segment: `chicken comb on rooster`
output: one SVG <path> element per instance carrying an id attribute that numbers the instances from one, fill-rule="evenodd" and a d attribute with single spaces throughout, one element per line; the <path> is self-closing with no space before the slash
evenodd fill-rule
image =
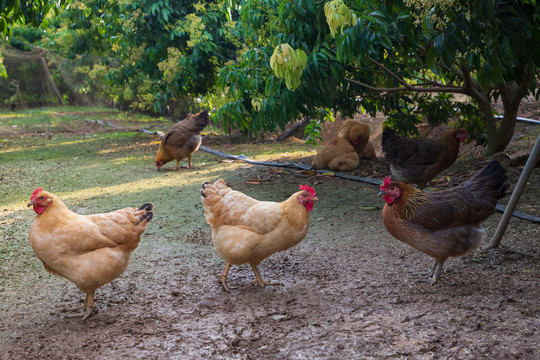
<path id="1" fill-rule="evenodd" d="M 30 200 L 34 200 L 39 193 L 43 191 L 43 189 L 41 188 L 36 188 L 32 194 Z"/>
<path id="2" fill-rule="evenodd" d="M 299 186 L 300 190 L 308 191 L 312 196 L 316 196 L 316 193 L 314 189 L 308 185 L 301 185 Z"/>
<path id="3" fill-rule="evenodd" d="M 381 190 L 385 189 L 390 185 L 392 181 L 391 182 L 391 177 L 387 176 L 386 176 L 383 181 L 383 183 L 380 187 Z"/>

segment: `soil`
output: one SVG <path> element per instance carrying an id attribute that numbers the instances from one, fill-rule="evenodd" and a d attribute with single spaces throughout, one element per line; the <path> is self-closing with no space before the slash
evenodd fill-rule
<path id="1" fill-rule="evenodd" d="M 247 185 L 244 181 L 258 174 L 263 178 L 276 169 L 245 165 L 227 179 L 230 186 L 257 198 L 273 192 L 282 193 L 283 183 L 315 183 L 320 201 L 312 212 L 310 229 L 305 239 L 296 247 L 274 255 L 262 262 L 259 268 L 265 280 L 278 280 L 282 285 L 262 287 L 250 285 L 255 278 L 248 266 L 232 266 L 228 284 L 240 286 L 230 292 L 224 291 L 218 280 L 225 264 L 213 250 L 208 225 L 189 231 L 173 241 L 158 239 L 148 233 L 133 254 L 131 264 L 121 277 L 97 290 L 95 302 L 98 312 L 86 320 L 65 317 L 62 309 L 82 301 L 84 295 L 66 280 L 49 276 L 43 269 L 33 285 L 33 296 L 0 297 L 0 301 L 11 301 L 14 310 L 0 320 L 0 357 L 4 359 L 385 359 L 540 359 L 540 224 L 513 218 L 499 248 L 477 251 L 467 256 L 446 261 L 441 281 L 433 286 L 415 282 L 414 271 L 427 270 L 433 260 L 389 236 L 381 221 L 382 200 L 377 197 L 376 186 L 327 176 L 311 177 L 301 172 L 292 172 L 259 185 Z M 476 158 L 472 144 L 465 151 L 451 171 L 443 173 L 451 179 L 431 185 L 445 187 L 460 180 L 489 159 Z M 524 195 L 520 209 L 539 217 L 538 192 Z M 502 214 L 496 212 L 484 225 L 487 231 L 486 244 L 494 233 Z M 375 165 L 363 164 L 358 173 L 376 177 L 384 172 Z M 532 189 L 539 189 L 540 173 L 536 168 L 528 186 Z M 513 185 L 519 176 L 520 168 L 511 168 L 508 172 Z M 179 224 L 171 233 L 176 234 L 183 231 Z M 203 217 L 192 220 L 204 225 Z"/>

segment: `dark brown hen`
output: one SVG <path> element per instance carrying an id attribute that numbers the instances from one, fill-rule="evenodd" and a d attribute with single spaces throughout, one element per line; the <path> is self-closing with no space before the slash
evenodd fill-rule
<path id="1" fill-rule="evenodd" d="M 428 279 L 419 281 L 428 281 L 433 284 L 437 282 L 444 263 L 448 257 L 457 257 L 465 255 L 479 247 L 485 231 L 479 225 L 493 214 L 498 199 L 504 196 L 508 187 L 506 180 L 506 171 L 498 161 L 494 160 L 470 178 L 458 186 L 434 193 L 426 193 L 403 182 L 393 182 L 387 177 L 380 189 L 386 203 L 383 212 L 383 221 L 387 229 L 395 238 L 436 259 L 429 272 L 421 275 L 427 275 Z"/>
<path id="2" fill-rule="evenodd" d="M 466 138 L 467 134 L 464 129 L 458 129 L 452 130 L 439 138 L 433 138 L 417 139 L 398 136 L 391 128 L 386 128 L 383 133 L 382 140 L 382 148 L 385 159 L 389 164 L 392 175 L 399 181 L 416 184 L 418 187 L 423 188 L 438 174 L 450 166 L 456 161 L 460 146 L 460 142 Z"/>

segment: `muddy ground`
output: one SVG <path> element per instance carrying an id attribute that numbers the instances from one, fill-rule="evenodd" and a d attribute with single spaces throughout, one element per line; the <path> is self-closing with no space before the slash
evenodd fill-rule
<path id="1" fill-rule="evenodd" d="M 375 186 L 331 177 L 318 177 L 316 181 L 303 173 L 291 172 L 259 185 L 247 185 L 244 181 L 258 175 L 265 177 L 274 169 L 260 166 L 243 166 L 222 174 L 231 186 L 261 199 L 275 191 L 283 199 L 283 184 L 317 183 L 316 189 L 320 199 L 312 213 L 310 230 L 304 241 L 294 248 L 266 259 L 259 267 L 266 280 L 279 280 L 282 285 L 263 288 L 250 285 L 255 278 L 248 266 L 232 267 L 228 283 L 241 286 L 229 293 L 223 290 L 218 280 L 224 264 L 212 247 L 209 228 L 204 222 L 195 184 L 177 193 L 178 201 L 191 201 L 200 215 L 187 220 L 198 224 L 184 233 L 181 221 L 169 232 L 180 235 L 169 238 L 156 237 L 159 215 L 146 233 L 127 270 L 121 277 L 97 290 L 95 301 L 98 312 L 86 320 L 65 317 L 62 309 L 82 301 L 84 295 L 65 279 L 52 277 L 43 270 L 31 280 L 19 280 L 28 291 L 22 295 L 0 296 L 0 302 L 10 301 L 11 306 L 0 320 L 0 359 L 375 359 L 540 359 L 540 224 L 513 218 L 499 249 L 479 250 L 466 257 L 448 259 L 439 284 L 414 283 L 412 272 L 428 269 L 432 259 L 391 237 L 382 224 L 381 215 L 382 204 Z M 497 212 L 484 224 L 488 234 L 483 244 L 488 244 L 502 215 Z M 525 196 L 522 209 L 539 217 L 536 197 Z M 540 173 L 537 168 L 528 186 L 540 187 Z M 479 165 L 487 160 L 462 159 L 468 166 Z M 510 169 L 511 179 L 515 184 L 520 169 Z M 196 168 L 185 172 L 187 177 L 198 172 Z M 378 205 L 378 210 L 363 210 Z"/>

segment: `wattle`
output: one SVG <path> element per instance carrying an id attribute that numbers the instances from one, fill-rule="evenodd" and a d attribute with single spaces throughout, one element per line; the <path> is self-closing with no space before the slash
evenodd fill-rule
<path id="1" fill-rule="evenodd" d="M 384 199 L 386 203 L 390 205 L 394 203 L 395 199 L 395 197 L 391 195 L 383 195 L 383 199 Z"/>
<path id="2" fill-rule="evenodd" d="M 307 211 L 309 212 L 313 209 L 314 205 L 315 204 L 311 201 L 308 202 L 304 204 L 303 204 Z"/>
<path id="3" fill-rule="evenodd" d="M 45 206 L 37 205 L 37 204 L 33 206 L 33 210 L 38 214 L 42 214 L 45 210 L 46 208 Z"/>

